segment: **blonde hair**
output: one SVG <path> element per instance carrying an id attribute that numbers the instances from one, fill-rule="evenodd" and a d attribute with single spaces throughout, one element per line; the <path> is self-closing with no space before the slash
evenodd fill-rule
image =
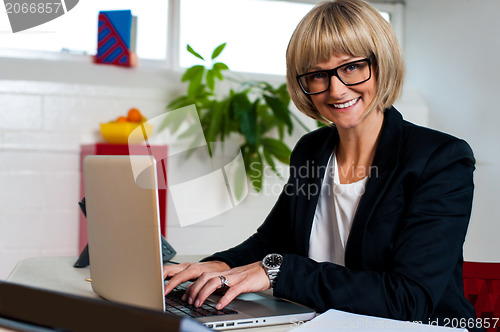
<path id="1" fill-rule="evenodd" d="M 290 96 L 299 110 L 310 117 L 323 122 L 327 122 L 316 109 L 312 102 L 310 97 L 303 93 L 297 81 L 296 76 L 307 72 L 318 63 L 329 60 L 333 54 L 346 55 L 356 57 L 373 58 L 374 72 L 377 88 L 376 94 L 366 113 L 376 108 L 383 110 L 391 106 L 398 97 L 402 89 L 404 73 L 404 63 L 400 48 L 393 30 L 389 23 L 379 14 L 377 10 L 363 0 L 334 0 L 320 3 L 311 10 L 301 21 L 296 28 L 289 43 L 286 56 L 287 70 L 287 83 Z"/>

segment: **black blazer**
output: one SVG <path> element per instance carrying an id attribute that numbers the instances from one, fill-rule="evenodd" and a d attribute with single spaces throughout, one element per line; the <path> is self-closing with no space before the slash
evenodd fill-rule
<path id="1" fill-rule="evenodd" d="M 300 138 L 291 156 L 290 177 L 272 211 L 254 235 L 237 247 L 212 255 L 206 260 L 223 260 L 231 266 L 239 266 L 261 260 L 268 253 L 283 253 L 284 260 L 274 291 L 275 296 L 298 302 L 321 311 L 332 308 L 363 314 L 403 320 L 446 325 L 453 318 L 466 319 L 475 317 L 474 308 L 463 296 L 462 265 L 463 261 L 462 250 L 470 216 L 473 196 L 473 174 L 475 161 L 469 145 L 464 141 L 443 133 L 406 122 L 397 110 L 391 107 L 385 111 L 383 126 L 379 138 L 371 172 L 353 222 L 346 248 L 345 267 L 330 263 L 319 263 L 307 258 L 312 223 L 327 162 L 339 139 L 337 129 L 330 127 L 321 128 Z"/>

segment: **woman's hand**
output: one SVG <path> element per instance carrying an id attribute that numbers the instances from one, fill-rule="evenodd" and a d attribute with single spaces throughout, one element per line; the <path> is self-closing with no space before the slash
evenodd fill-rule
<path id="1" fill-rule="evenodd" d="M 205 272 L 201 274 L 195 282 L 189 285 L 183 297 L 183 300 L 197 307 L 201 306 L 209 295 L 219 289 L 226 290 L 225 294 L 221 298 L 217 304 L 216 309 L 220 310 L 230 303 L 234 298 L 243 293 L 256 292 L 264 291 L 270 288 L 270 282 L 266 272 L 259 261 L 251 264 L 235 268 L 221 272 L 220 270 L 215 272 Z M 224 277 L 227 282 L 227 286 L 223 285 Z"/>
<path id="2" fill-rule="evenodd" d="M 213 273 L 229 270 L 230 267 L 225 263 L 220 261 L 208 261 L 210 262 L 188 263 L 184 263 L 173 265 L 163 265 L 163 279 L 170 278 L 170 279 L 165 287 L 165 294 L 167 294 L 180 284 L 187 281 L 197 279 L 204 273 L 215 272 Z"/>

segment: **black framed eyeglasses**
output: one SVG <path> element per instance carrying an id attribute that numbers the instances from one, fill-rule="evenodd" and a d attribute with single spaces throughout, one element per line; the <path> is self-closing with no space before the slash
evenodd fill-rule
<path id="1" fill-rule="evenodd" d="M 322 93 L 329 90 L 332 76 L 336 76 L 344 85 L 351 86 L 363 83 L 367 81 L 371 78 L 371 65 L 372 61 L 370 57 L 365 59 L 353 61 L 329 70 L 321 70 L 298 75 L 296 77 L 303 92 L 308 95 L 313 95 Z"/>

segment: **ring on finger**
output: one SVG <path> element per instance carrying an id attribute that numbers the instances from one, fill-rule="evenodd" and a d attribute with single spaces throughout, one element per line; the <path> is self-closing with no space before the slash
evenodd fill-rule
<path id="1" fill-rule="evenodd" d="M 229 282 L 225 276 L 221 275 L 218 276 L 221 282 L 221 288 L 229 287 Z"/>

